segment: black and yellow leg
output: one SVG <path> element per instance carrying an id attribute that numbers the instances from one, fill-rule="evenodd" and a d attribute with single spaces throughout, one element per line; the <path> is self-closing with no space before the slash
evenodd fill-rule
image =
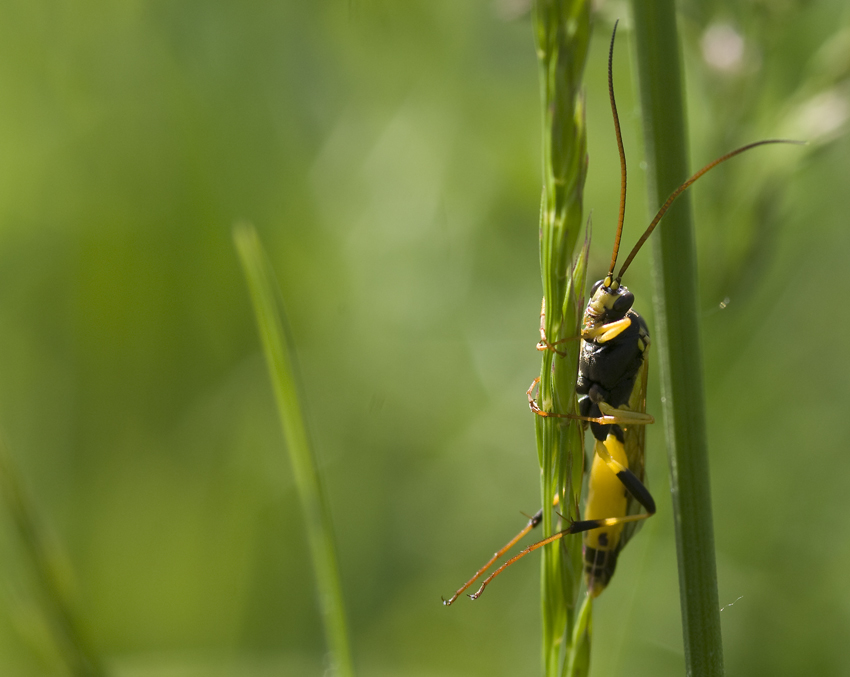
<path id="1" fill-rule="evenodd" d="M 622 444 L 614 434 L 609 434 L 605 442 L 595 440 L 594 456 L 589 483 L 588 498 L 585 510 L 585 519 L 571 524 L 572 533 L 603 529 L 608 529 L 607 545 L 614 548 L 623 524 L 643 520 L 653 515 L 656 511 L 655 502 L 647 488 L 627 466 L 626 454 Z M 623 488 L 646 510 L 646 514 L 626 515 L 627 498 Z M 601 533 L 595 535 L 598 539 Z"/>
<path id="2" fill-rule="evenodd" d="M 629 468 L 622 442 L 611 433 L 604 443 L 597 440 L 595 446 L 594 460 L 589 483 L 589 491 L 584 520 L 572 521 L 567 528 L 529 546 L 504 563 L 485 579 L 477 591 L 468 596 L 476 600 L 492 580 L 509 566 L 531 552 L 568 535 L 586 532 L 585 548 L 603 554 L 610 570 L 604 581 L 589 581 L 588 587 L 593 596 L 598 595 L 612 573 L 618 550 L 620 534 L 625 523 L 634 522 L 646 519 L 656 512 L 656 506 L 650 492 Z M 642 514 L 626 515 L 627 497 L 626 492 L 632 495 L 647 512 Z"/>
<path id="3" fill-rule="evenodd" d="M 596 326 L 590 329 L 586 329 L 582 331 L 582 338 L 589 341 L 594 339 L 596 343 L 605 343 L 614 339 L 631 326 L 632 321 L 629 317 L 613 322 Z"/>
<path id="4" fill-rule="evenodd" d="M 588 486 L 588 497 L 583 520 L 572 525 L 573 529 L 585 531 L 583 557 L 588 591 L 591 596 L 596 597 L 604 590 L 614 573 L 619 552 L 623 544 L 621 540 L 625 523 L 643 520 L 655 513 L 656 508 L 653 498 L 643 483 L 628 467 L 628 461 L 623 443 L 612 432 L 605 441 L 595 440 L 594 455 Z M 627 491 L 647 512 L 642 514 L 628 514 L 629 501 Z"/>
<path id="5" fill-rule="evenodd" d="M 449 606 L 464 592 L 489 569 L 492 564 L 500 558 L 525 536 L 542 522 L 543 514 L 543 508 L 531 517 L 525 527 L 502 548 L 495 553 L 488 562 L 475 573 L 473 577 L 460 588 L 448 599 L 443 599 L 443 604 Z M 559 503 L 559 498 L 556 494 L 552 507 L 557 507 Z"/>
<path id="6" fill-rule="evenodd" d="M 534 396 L 534 390 L 541 378 L 536 377 L 527 391 L 528 404 L 532 412 L 543 417 L 564 418 L 598 423 L 604 425 L 619 425 L 623 426 L 636 425 L 646 425 L 654 423 L 654 417 L 648 414 L 623 408 L 619 409 L 611 406 L 604 402 L 600 402 L 598 406 L 604 415 L 600 417 L 588 417 L 575 414 L 547 412 L 540 408 Z"/>

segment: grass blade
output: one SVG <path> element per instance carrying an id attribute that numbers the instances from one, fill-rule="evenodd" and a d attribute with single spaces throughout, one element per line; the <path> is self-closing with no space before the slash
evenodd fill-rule
<path id="1" fill-rule="evenodd" d="M 677 545 L 686 666 L 687 674 L 709 677 L 723 675 L 723 658 L 716 574 L 705 421 L 702 364 L 698 322 L 697 269 L 690 201 L 686 192 L 668 212 L 658 234 L 653 239 L 656 288 L 656 335 L 659 348 L 664 424 L 669 459 Z M 649 185 L 648 206 L 651 214 L 688 175 L 687 140 L 680 54 L 674 0 L 633 0 L 633 8 Z"/>
<path id="2" fill-rule="evenodd" d="M 75 613 L 65 585 L 62 555 L 39 521 L 36 508 L 21 482 L 4 439 L 0 435 L 0 491 L 6 510 L 18 533 L 24 551 L 29 562 L 29 570 L 37 587 L 36 594 L 39 606 L 49 627 L 53 640 L 68 668 L 69 673 L 75 677 L 104 677 L 107 673 L 100 658 L 84 637 L 80 622 Z"/>
<path id="3" fill-rule="evenodd" d="M 533 24 L 540 77 L 543 118 L 543 191 L 540 222 L 540 253 L 542 282 L 546 312 L 545 331 L 550 342 L 577 336 L 583 301 L 574 291 L 583 289 L 583 266 L 572 267 L 582 226 L 583 192 L 587 168 L 586 133 L 581 85 L 590 34 L 589 3 L 585 0 L 537 0 L 534 5 Z M 566 538 L 556 546 L 543 548 L 542 557 L 541 596 L 543 634 L 543 666 L 546 677 L 559 675 L 561 664 L 570 660 L 572 630 L 581 582 L 581 538 Z M 541 499 L 544 506 L 550 506 L 554 496 L 558 493 L 564 514 L 575 511 L 580 491 L 580 473 L 582 452 L 579 426 L 573 421 L 537 418 L 536 425 L 538 453 L 541 470 Z M 549 411 L 575 412 L 576 401 L 575 392 L 579 341 L 561 344 L 566 355 L 562 358 L 549 351 L 543 352 L 539 390 L 540 406 Z M 549 535 L 558 529 L 552 511 L 546 508 L 543 523 L 544 534 Z"/>
<path id="4" fill-rule="evenodd" d="M 238 224 L 234 230 L 234 239 L 248 285 L 285 438 L 301 501 L 319 593 L 320 603 L 327 641 L 333 657 L 336 673 L 342 677 L 353 677 L 354 673 L 350 651 L 342 592 L 336 557 L 330 513 L 300 405 L 294 351 L 279 298 L 279 289 L 255 229 L 250 224 Z"/>

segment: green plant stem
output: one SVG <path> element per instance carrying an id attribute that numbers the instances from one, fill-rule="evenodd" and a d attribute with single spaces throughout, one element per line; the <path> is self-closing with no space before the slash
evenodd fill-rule
<path id="1" fill-rule="evenodd" d="M 100 658 L 84 636 L 79 619 L 74 612 L 64 579 L 61 553 L 49 537 L 36 515 L 36 507 L 23 486 L 4 439 L 0 435 L 0 490 L 6 510 L 16 528 L 29 563 L 29 570 L 37 586 L 36 597 L 50 629 L 53 638 L 68 668 L 69 673 L 75 677 L 104 677 L 107 673 Z"/>
<path id="2" fill-rule="evenodd" d="M 584 266 L 571 268 L 582 225 L 582 197 L 587 168 L 585 127 L 581 83 L 589 39 L 589 3 L 585 0 L 537 0 L 534 5 L 533 24 L 540 79 L 543 119 L 543 191 L 540 220 L 540 254 L 542 283 L 546 310 L 545 333 L 550 342 L 577 336 L 581 313 Z M 572 632 L 581 580 L 581 539 L 569 538 L 542 549 L 541 594 L 544 674 L 553 677 L 559 675 L 561 666 L 576 665 L 576 660 L 570 660 Z M 563 514 L 575 513 L 581 486 L 581 460 L 581 435 L 575 421 L 536 418 L 538 455 L 541 471 L 541 497 L 544 509 L 543 532 L 547 536 L 558 530 L 551 507 L 553 496 L 558 494 Z M 546 411 L 575 413 L 575 385 L 578 356 L 578 341 L 571 341 L 558 347 L 567 355 L 563 358 L 550 351 L 543 352 L 538 401 Z M 582 642 L 589 643 L 589 633 L 581 633 Z"/>
<path id="3" fill-rule="evenodd" d="M 317 583 L 326 636 L 334 661 L 336 673 L 342 677 L 352 677 L 354 673 L 350 651 L 342 592 L 337 563 L 330 512 L 300 406 L 295 355 L 279 296 L 279 289 L 255 229 L 247 224 L 238 224 L 234 230 L 234 239 L 249 289 L 270 376 L 274 390 L 279 414 L 303 509 L 303 519 L 306 527 Z"/>
<path id="4" fill-rule="evenodd" d="M 697 269 L 690 200 L 684 193 L 666 215 L 653 242 L 655 287 L 656 332 L 662 385 L 664 424 L 669 460 L 678 557 L 680 590 L 687 674 L 709 677 L 723 675 L 723 660 L 715 561 L 704 406 L 702 366 L 698 320 Z M 674 0 L 632 0 L 649 184 L 648 206 L 652 212 L 689 176 L 683 87 Z"/>

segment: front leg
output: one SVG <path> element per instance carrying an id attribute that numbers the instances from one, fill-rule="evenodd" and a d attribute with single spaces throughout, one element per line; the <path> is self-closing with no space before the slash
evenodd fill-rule
<path id="1" fill-rule="evenodd" d="M 541 305 L 539 333 L 540 331 L 540 340 L 535 348 L 539 351 L 551 350 L 561 357 L 566 357 L 566 352 L 561 351 L 554 347 L 556 345 L 580 339 L 580 336 L 569 337 L 550 342 L 546 336 L 545 325 L 545 296 Z"/>
<path id="2" fill-rule="evenodd" d="M 632 321 L 629 317 L 625 317 L 620 320 L 605 324 L 592 326 L 582 330 L 582 338 L 587 341 L 595 341 L 598 343 L 605 343 L 614 339 L 631 326 Z"/>

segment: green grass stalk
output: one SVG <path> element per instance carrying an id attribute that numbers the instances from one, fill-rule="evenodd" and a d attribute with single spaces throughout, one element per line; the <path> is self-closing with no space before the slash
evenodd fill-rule
<path id="1" fill-rule="evenodd" d="M 573 266 L 583 220 L 582 197 L 587 167 L 586 132 L 581 84 L 590 34 L 588 0 L 536 0 L 533 12 L 533 24 L 540 79 L 543 117 L 543 190 L 540 221 L 540 257 L 545 306 L 545 332 L 550 341 L 577 336 L 583 307 L 584 264 Z M 580 666 L 572 641 L 582 575 L 580 538 L 567 538 L 542 550 L 541 600 L 543 637 L 542 651 L 544 674 L 549 677 L 570 673 L 570 666 Z M 580 427 L 573 421 L 536 418 L 536 435 L 541 474 L 541 497 L 544 507 L 543 532 L 548 536 L 559 529 L 550 506 L 556 493 L 560 497 L 562 514 L 576 514 L 581 487 L 581 465 L 582 451 Z M 567 355 L 563 358 L 550 351 L 543 352 L 538 400 L 545 410 L 563 413 L 576 411 L 575 386 L 579 341 L 570 341 L 559 346 Z M 589 632 L 579 634 L 583 646 L 589 648 Z"/>
<path id="2" fill-rule="evenodd" d="M 330 511 L 300 405 L 295 354 L 279 295 L 279 287 L 255 229 L 249 224 L 238 224 L 234 230 L 234 240 L 248 285 L 281 422 L 303 509 L 303 521 L 306 527 L 313 563 L 327 642 L 333 658 L 336 676 L 350 677 L 354 675 L 341 586 L 338 570 Z"/>
<path id="3" fill-rule="evenodd" d="M 84 636 L 79 619 L 74 611 L 67 585 L 67 568 L 61 551 L 38 519 L 36 507 L 20 479 L 4 439 L 0 435 L 0 491 L 5 509 L 16 529 L 29 564 L 28 568 L 36 587 L 35 594 L 39 607 L 50 630 L 52 638 L 71 675 L 75 677 L 105 677 L 107 673 L 100 657 Z"/>
<path id="4" fill-rule="evenodd" d="M 653 238 L 656 330 L 654 334 L 659 355 L 664 423 L 669 460 L 678 556 L 679 578 L 687 674 L 712 677 L 724 674 L 715 560 L 704 405 L 702 362 L 698 321 L 697 268 L 690 198 L 685 192 L 667 214 Z M 632 0 L 648 173 L 649 207 L 652 214 L 689 175 L 683 85 L 674 0 Z"/>

